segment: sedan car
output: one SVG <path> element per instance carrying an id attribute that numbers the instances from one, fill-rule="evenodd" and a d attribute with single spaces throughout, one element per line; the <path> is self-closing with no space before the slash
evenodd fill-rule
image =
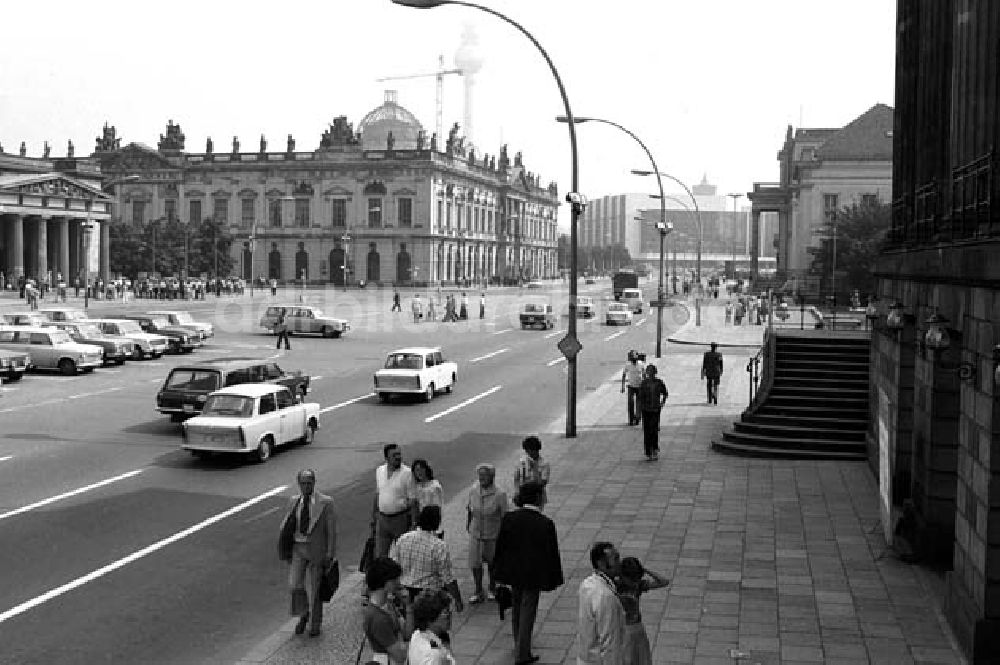
<path id="1" fill-rule="evenodd" d="M 14 382 L 20 380 L 25 372 L 31 368 L 30 356 L 27 352 L 11 351 L 0 349 L 0 378 L 4 379 L 8 382 Z"/>
<path id="2" fill-rule="evenodd" d="M 203 340 L 214 336 L 214 328 L 211 323 L 195 321 L 189 312 L 180 310 L 157 310 L 146 313 L 149 315 L 165 317 L 171 326 L 180 327 L 197 332 Z"/>
<path id="3" fill-rule="evenodd" d="M 183 448 L 200 457 L 212 453 L 238 453 L 251 456 L 258 462 L 267 462 L 276 447 L 294 442 L 312 443 L 319 425 L 319 403 L 298 403 L 286 387 L 269 384 L 242 384 L 221 389 L 209 395 L 201 414 L 182 424 Z"/>
<path id="4" fill-rule="evenodd" d="M 593 318 L 596 314 L 596 307 L 592 297 L 588 296 L 579 296 L 578 294 L 577 299 L 576 314 L 577 318 Z M 567 315 L 569 314 L 567 306 Z"/>
<path id="5" fill-rule="evenodd" d="M 45 325 L 49 320 L 46 316 L 38 311 L 28 311 L 26 312 L 14 312 L 0 313 L 0 325 L 39 327 Z"/>
<path id="6" fill-rule="evenodd" d="M 29 327 L 7 326 L 0 328 L 0 348 L 30 355 L 31 366 L 37 369 L 55 369 L 66 375 L 74 375 L 80 372 L 90 372 L 103 364 L 103 349 L 97 346 L 75 343 L 65 331 L 50 327 Z"/>
<path id="7" fill-rule="evenodd" d="M 123 313 L 109 316 L 109 318 L 123 319 L 136 321 L 144 332 L 164 336 L 168 341 L 168 352 L 176 354 L 189 353 L 203 345 L 200 333 L 196 332 L 184 327 L 170 325 L 168 319 L 164 316 L 129 313 Z"/>
<path id="8" fill-rule="evenodd" d="M 374 378 L 375 391 L 383 402 L 388 401 L 391 396 L 403 394 L 422 395 L 425 401 L 431 401 L 438 391 L 451 392 L 457 380 L 457 366 L 455 362 L 444 360 L 440 347 L 412 347 L 393 351 L 388 354 L 383 368 L 376 372 Z"/>
<path id="9" fill-rule="evenodd" d="M 38 310 L 38 312 L 52 322 L 68 322 L 85 320 L 89 318 L 87 314 L 82 310 L 74 308 L 58 307 L 56 308 L 47 308 Z"/>
<path id="10" fill-rule="evenodd" d="M 609 302 L 607 306 L 606 315 L 606 325 L 631 325 L 633 321 L 633 315 L 632 310 L 628 303 L 622 302 Z"/>
<path id="11" fill-rule="evenodd" d="M 317 307 L 303 305 L 277 305 L 268 307 L 261 319 L 259 325 L 274 334 L 274 329 L 281 310 L 285 311 L 285 323 L 290 334 L 316 333 L 324 337 L 339 338 L 351 328 L 347 320 L 334 317 L 325 314 Z"/>
<path id="12" fill-rule="evenodd" d="M 136 343 L 127 337 L 106 335 L 100 329 L 97 325 L 86 321 L 49 322 L 48 326 L 58 328 L 68 333 L 73 340 L 79 343 L 100 346 L 103 350 L 103 357 L 104 363 L 113 363 L 121 366 L 125 360 L 134 356 L 136 349 Z"/>
<path id="13" fill-rule="evenodd" d="M 138 322 L 130 320 L 112 319 L 92 319 L 87 322 L 97 325 L 99 329 L 107 335 L 127 337 L 135 343 L 136 347 L 133 359 L 140 360 L 144 358 L 159 358 L 168 350 L 168 341 L 166 337 L 160 335 L 150 334 L 143 331 Z"/>

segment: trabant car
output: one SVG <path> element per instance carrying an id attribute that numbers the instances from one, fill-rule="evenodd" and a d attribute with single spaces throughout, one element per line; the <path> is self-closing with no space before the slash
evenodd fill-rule
<path id="1" fill-rule="evenodd" d="M 620 301 L 628 304 L 632 311 L 637 314 L 641 314 L 643 311 L 643 302 L 641 289 L 636 288 L 624 288 L 622 291 Z"/>
<path id="2" fill-rule="evenodd" d="M 180 310 L 157 310 L 148 312 L 149 315 L 165 317 L 171 326 L 180 327 L 188 329 L 199 333 L 202 340 L 209 338 L 214 336 L 214 328 L 211 323 L 195 321 L 189 312 Z"/>
<path id="3" fill-rule="evenodd" d="M 32 367 L 29 353 L 18 351 L 11 351 L 0 349 L 0 378 L 4 379 L 8 382 L 14 382 L 20 380 L 25 372 Z"/>
<path id="4" fill-rule="evenodd" d="M 276 305 L 268 307 L 258 324 L 272 334 L 281 310 L 285 309 L 285 321 L 289 334 L 317 333 L 325 337 L 338 338 L 350 329 L 350 325 L 347 320 L 325 315 L 319 308 L 305 305 Z"/>
<path id="5" fill-rule="evenodd" d="M 596 314 L 596 308 L 592 296 L 584 296 L 578 295 L 577 298 L 576 314 L 577 318 L 594 318 Z M 569 315 L 568 306 L 566 315 Z"/>
<path id="6" fill-rule="evenodd" d="M 85 320 L 89 318 L 85 311 L 74 308 L 45 308 L 37 311 L 51 322 L 64 322 Z"/>
<path id="7" fill-rule="evenodd" d="M 238 453 L 251 456 L 258 462 L 267 462 L 276 447 L 294 442 L 312 443 L 319 425 L 319 403 L 298 403 L 286 387 L 272 384 L 242 384 L 221 389 L 208 395 L 202 414 L 187 421 L 182 425 L 183 448 L 200 457 L 210 453 Z"/>
<path id="8" fill-rule="evenodd" d="M 422 395 L 425 401 L 431 401 L 438 391 L 451 392 L 457 380 L 457 366 L 455 362 L 445 360 L 439 347 L 415 347 L 395 350 L 388 354 L 383 368 L 378 370 L 374 376 L 375 391 L 383 402 L 388 401 L 391 396 L 405 394 Z"/>
<path id="9" fill-rule="evenodd" d="M 107 316 L 111 318 L 136 321 L 145 333 L 160 335 L 168 339 L 168 352 L 176 354 L 183 353 L 189 353 L 203 345 L 200 334 L 183 327 L 169 325 L 168 319 L 163 316 L 144 314 L 122 313 Z"/>
<path id="10" fill-rule="evenodd" d="M 132 359 L 140 360 L 144 358 L 158 358 L 168 351 L 169 346 L 168 339 L 161 335 L 145 333 L 137 322 L 132 320 L 114 319 L 91 319 L 87 321 L 96 325 L 103 332 L 108 335 L 128 337 L 137 345 Z"/>
<path id="11" fill-rule="evenodd" d="M 0 325 L 21 326 L 40 327 L 45 325 L 49 320 L 46 316 L 38 311 L 30 311 L 26 312 L 16 312 L 0 313 Z"/>
<path id="12" fill-rule="evenodd" d="M 606 325 L 631 325 L 633 321 L 633 314 L 629 305 L 624 302 L 613 302 L 608 302 L 605 319 Z"/>
<path id="13" fill-rule="evenodd" d="M 310 385 L 310 376 L 299 371 L 286 372 L 275 362 L 265 359 L 235 359 L 227 358 L 177 366 L 170 371 L 156 397 L 156 409 L 162 413 L 170 415 L 175 422 L 199 414 L 209 394 L 222 388 L 247 383 L 266 383 L 286 387 L 299 401 L 304 401 Z"/>
<path id="14" fill-rule="evenodd" d="M 135 342 L 126 337 L 105 335 L 98 326 L 88 321 L 63 321 L 61 322 L 50 322 L 47 326 L 63 330 L 68 333 L 75 342 L 102 347 L 104 363 L 113 363 L 121 366 L 125 360 L 134 356 L 136 348 Z"/>
<path id="15" fill-rule="evenodd" d="M 521 307 L 519 314 L 520 325 L 522 329 L 539 326 L 543 329 L 555 328 L 556 320 L 552 304 L 545 302 L 526 302 Z"/>
<path id="16" fill-rule="evenodd" d="M 103 351 L 100 347 L 74 342 L 67 332 L 51 327 L 36 327 L 2 326 L 0 330 L 0 348 L 28 354 L 33 368 L 38 369 L 55 369 L 66 375 L 75 375 L 79 372 L 90 372 L 103 364 Z"/>

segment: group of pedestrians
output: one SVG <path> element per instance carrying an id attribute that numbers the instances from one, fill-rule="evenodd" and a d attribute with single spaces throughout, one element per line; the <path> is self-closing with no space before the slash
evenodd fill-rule
<path id="1" fill-rule="evenodd" d="M 770 308 L 767 298 L 763 296 L 748 296 L 744 295 L 727 302 L 725 306 L 725 323 L 737 326 L 748 325 L 764 325 L 768 319 Z"/>
<path id="2" fill-rule="evenodd" d="M 468 320 L 470 303 L 467 294 L 463 292 L 459 300 L 452 294 L 445 295 L 441 305 L 443 309 L 442 322 L 455 322 L 463 320 Z M 423 320 L 436 321 L 437 317 L 438 304 L 433 295 L 429 295 L 425 311 L 424 303 L 419 293 L 412 298 L 410 307 L 414 323 L 419 323 Z M 393 303 L 389 312 L 402 312 L 401 300 L 399 292 L 395 291 L 393 295 Z M 479 319 L 485 319 L 486 302 L 485 293 L 481 293 L 479 304 Z M 438 299 L 442 298 L 438 293 Z"/>

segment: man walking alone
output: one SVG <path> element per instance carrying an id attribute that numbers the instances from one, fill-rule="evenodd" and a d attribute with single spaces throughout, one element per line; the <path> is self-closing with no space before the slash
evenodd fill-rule
<path id="1" fill-rule="evenodd" d="M 621 386 L 621 392 L 625 393 L 627 388 L 627 400 L 628 422 L 630 426 L 637 425 L 640 421 L 641 412 L 637 407 L 638 392 L 644 377 L 645 364 L 639 358 L 639 354 L 631 349 L 628 354 L 628 361 L 622 373 Z"/>
<path id="2" fill-rule="evenodd" d="M 643 380 L 639 390 L 638 400 L 642 411 L 643 435 L 645 456 L 648 461 L 657 460 L 659 453 L 658 439 L 660 412 L 668 396 L 668 392 L 664 382 L 657 377 L 657 368 L 653 364 L 646 367 L 646 376 Z"/>
<path id="3" fill-rule="evenodd" d="M 282 339 L 284 342 L 285 350 L 290 350 L 288 327 L 286 319 L 286 309 L 282 308 L 276 320 L 274 329 L 277 336 L 276 348 L 281 349 Z"/>
<path id="4" fill-rule="evenodd" d="M 701 378 L 706 381 L 707 399 L 708 404 L 718 404 L 718 388 L 723 370 L 723 356 L 717 351 L 718 343 L 712 342 L 710 346 L 710 350 L 705 352 L 703 356 L 703 363 L 701 371 Z"/>

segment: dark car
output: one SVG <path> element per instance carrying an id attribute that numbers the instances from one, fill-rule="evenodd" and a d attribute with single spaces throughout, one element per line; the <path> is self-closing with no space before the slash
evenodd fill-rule
<path id="1" fill-rule="evenodd" d="M 168 352 L 177 354 L 182 353 L 189 353 L 203 344 L 200 334 L 189 329 L 179 326 L 171 326 L 166 316 L 158 315 L 127 313 L 121 313 L 116 315 L 110 315 L 105 318 L 126 319 L 136 321 L 144 332 L 162 335 L 167 338 L 169 343 Z"/>
<path id="2" fill-rule="evenodd" d="M 20 380 L 25 372 L 32 367 L 29 354 L 15 351 L 4 350 L 0 349 L 0 378 L 6 379 L 9 383 Z"/>
<path id="3" fill-rule="evenodd" d="M 105 364 L 110 363 L 121 365 L 129 358 L 134 356 L 136 351 L 136 343 L 127 337 L 107 335 L 96 324 L 86 321 L 62 322 L 52 322 L 46 325 L 66 331 L 75 342 L 97 346 L 103 348 L 103 360 Z"/>
<path id="4" fill-rule="evenodd" d="M 240 359 L 226 358 L 179 366 L 171 370 L 156 397 L 156 409 L 162 413 L 170 415 L 176 421 L 199 414 L 209 394 L 224 387 L 248 383 L 271 383 L 286 386 L 300 402 L 307 395 L 311 377 L 300 372 L 286 372 L 274 362 L 266 359 Z"/>

